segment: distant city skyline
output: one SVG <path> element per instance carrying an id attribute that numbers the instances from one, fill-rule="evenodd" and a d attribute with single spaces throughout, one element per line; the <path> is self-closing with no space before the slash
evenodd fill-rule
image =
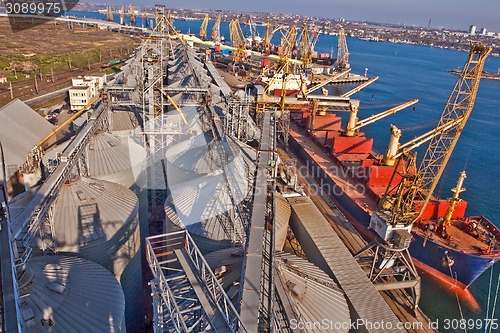
<path id="1" fill-rule="evenodd" d="M 232 1 L 222 0 L 185 0 L 181 1 L 129 0 L 108 0 L 109 4 L 132 4 L 138 6 L 151 6 L 157 3 L 163 4 L 170 8 L 205 9 L 236 10 L 234 11 L 294 14 L 332 18 L 343 18 L 349 20 L 412 25 L 417 25 L 426 27 L 431 19 L 431 27 L 437 28 L 442 27 L 467 31 L 470 25 L 475 25 L 479 28 L 485 28 L 489 31 L 500 32 L 500 21 L 498 17 L 500 10 L 500 0 L 494 0 L 389 0 L 263 0 Z"/>

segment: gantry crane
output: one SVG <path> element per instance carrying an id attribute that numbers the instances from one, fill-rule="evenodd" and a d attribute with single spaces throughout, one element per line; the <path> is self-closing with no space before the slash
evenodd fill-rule
<path id="1" fill-rule="evenodd" d="M 265 31 L 264 39 L 263 39 L 261 44 L 260 47 L 261 52 L 265 55 L 268 55 L 270 52 L 270 43 L 273 35 L 275 31 L 274 32 L 270 21 L 268 20 Z"/>
<path id="2" fill-rule="evenodd" d="M 207 38 L 207 30 L 209 21 L 209 17 L 208 14 L 205 14 L 205 15 L 200 28 L 199 37 L 204 40 L 205 39 Z"/>
<path id="3" fill-rule="evenodd" d="M 243 33 L 238 18 L 230 21 L 229 27 L 230 31 L 230 38 L 232 45 L 235 49 L 233 52 L 233 61 L 236 63 L 240 61 L 246 57 L 246 41 Z"/>
<path id="4" fill-rule="evenodd" d="M 124 6 L 122 6 L 120 10 L 120 25 L 124 25 L 124 19 L 125 13 Z"/>
<path id="5" fill-rule="evenodd" d="M 400 272 L 407 272 L 399 285 L 403 288 L 413 287 L 418 291 L 419 278 L 417 274 L 408 251 L 411 239 L 411 229 L 413 225 L 421 216 L 432 195 L 470 115 L 474 105 L 485 60 L 491 52 L 491 48 L 487 48 L 480 42 L 471 42 L 469 56 L 447 102 L 436 128 L 399 147 L 399 138 L 402 132 L 395 126 L 391 127 L 392 136 L 390 146 L 384 160 L 392 164 L 397 159 L 394 172 L 384 195 L 380 201 L 379 208 L 371 215 L 370 226 L 380 238 L 362 251 L 358 255 L 370 248 L 376 247 L 370 278 L 374 281 L 382 275 L 388 269 Z M 417 170 L 416 154 L 413 149 L 430 140 L 430 144 Z M 461 191 L 461 183 L 459 179 L 455 196 Z M 398 184 L 393 185 L 397 178 L 401 179 Z M 451 218 L 452 211 L 445 214 Z M 415 301 L 418 305 L 418 294 Z"/>
<path id="6" fill-rule="evenodd" d="M 341 26 L 339 27 L 338 38 L 337 63 L 337 67 L 342 70 L 343 69 L 347 69 L 350 67 L 349 60 L 349 55 L 346 38 L 345 32 L 344 28 Z"/>
<path id="7" fill-rule="evenodd" d="M 106 7 L 107 17 L 107 21 L 111 21 L 110 22 L 114 21 L 112 10 L 110 6 L 108 4 Z"/>
<path id="8" fill-rule="evenodd" d="M 251 16 L 250 15 L 248 19 L 246 22 L 250 29 L 251 45 L 254 46 L 254 45 L 259 43 L 260 39 L 260 37 L 255 25 Z M 259 39 L 256 38 L 259 37 Z"/>
<path id="9" fill-rule="evenodd" d="M 215 45 L 220 45 L 221 41 L 220 31 L 221 15 L 222 14 L 218 14 L 215 22 L 211 32 L 211 38 L 213 42 L 214 40 Z"/>
<path id="10" fill-rule="evenodd" d="M 299 46 L 301 59 L 303 68 L 308 68 L 312 62 L 312 53 L 314 49 L 315 37 L 310 30 L 307 24 L 302 29 L 299 37 L 300 41 Z M 312 37 L 311 39 L 311 35 L 313 35 Z"/>
<path id="11" fill-rule="evenodd" d="M 131 26 L 135 26 L 136 25 L 135 18 L 135 11 L 131 3 L 129 7 L 130 24 Z"/>

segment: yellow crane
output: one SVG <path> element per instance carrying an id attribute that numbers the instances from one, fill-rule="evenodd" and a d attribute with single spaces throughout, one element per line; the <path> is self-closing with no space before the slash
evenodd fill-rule
<path id="1" fill-rule="evenodd" d="M 347 45 L 346 37 L 344 27 L 340 26 L 338 34 L 338 40 L 337 61 L 337 67 L 340 69 L 346 69 L 350 67 L 349 60 L 349 53 Z"/>
<path id="2" fill-rule="evenodd" d="M 304 25 L 304 26 L 301 31 L 300 38 L 300 52 L 302 64 L 303 69 L 304 68 L 308 68 L 312 62 L 313 42 L 311 38 L 310 37 L 311 33 L 309 29 L 308 25 Z"/>
<path id="3" fill-rule="evenodd" d="M 421 215 L 432 196 L 455 147 L 466 123 L 473 109 L 485 60 L 493 49 L 485 47 L 481 42 L 471 42 L 469 56 L 451 93 L 436 128 L 402 145 L 398 144 L 401 132 L 396 126 L 391 127 L 391 141 L 387 152 L 384 157 L 384 162 L 393 162 L 396 157 L 399 165 L 402 159 L 406 159 L 405 164 L 410 168 L 400 184 L 394 186 L 391 181 L 381 202 L 382 209 L 391 209 L 390 219 L 386 221 L 392 225 L 399 225 L 411 226 Z M 425 142 L 430 142 L 418 169 L 416 169 L 416 159 L 410 151 L 419 146 Z M 422 202 L 417 210 L 414 203 L 415 199 Z M 411 168 L 418 171 L 412 173 Z"/>
<path id="4" fill-rule="evenodd" d="M 229 27 L 230 31 L 230 38 L 232 45 L 235 49 L 233 52 L 233 58 L 234 62 L 238 62 L 246 57 L 246 41 L 243 33 L 238 18 L 230 21 Z"/>
<path id="5" fill-rule="evenodd" d="M 213 40 L 216 45 L 220 44 L 221 40 L 220 32 L 221 14 L 218 14 L 215 22 L 211 32 L 211 39 Z"/>
<path id="6" fill-rule="evenodd" d="M 209 17 L 208 14 L 205 14 L 205 16 L 203 20 L 200 28 L 199 37 L 204 40 L 207 38 L 207 30 L 209 21 Z"/>
<path id="7" fill-rule="evenodd" d="M 107 16 L 107 20 L 112 22 L 113 21 L 114 21 L 112 10 L 110 6 L 108 6 L 110 5 L 106 6 Z"/>
<path id="8" fill-rule="evenodd" d="M 120 24 L 123 25 L 124 25 L 124 19 L 125 13 L 124 6 L 122 6 L 120 10 Z"/>
<path id="9" fill-rule="evenodd" d="M 135 11 L 131 3 L 129 7 L 130 24 L 131 26 L 135 26 Z"/>

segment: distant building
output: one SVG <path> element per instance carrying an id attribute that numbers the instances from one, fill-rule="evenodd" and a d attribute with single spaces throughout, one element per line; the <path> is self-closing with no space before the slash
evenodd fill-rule
<path id="1" fill-rule="evenodd" d="M 471 35 L 475 35 L 476 33 L 476 27 L 475 25 L 471 25 L 469 28 L 469 34 Z"/>
<path id="2" fill-rule="evenodd" d="M 485 28 L 481 28 L 480 31 L 481 36 L 482 35 L 486 35 L 487 33 L 487 29 Z"/>
<path id="3" fill-rule="evenodd" d="M 69 89 L 69 94 L 71 110 L 77 111 L 82 108 L 86 105 L 95 97 L 96 97 L 100 90 L 103 86 L 106 81 L 106 75 L 101 75 L 97 76 L 87 76 L 81 77 L 81 76 L 72 79 L 72 88 Z"/>

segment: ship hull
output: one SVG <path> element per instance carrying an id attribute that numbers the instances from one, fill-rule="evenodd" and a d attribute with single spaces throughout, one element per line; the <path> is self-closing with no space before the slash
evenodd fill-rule
<path id="1" fill-rule="evenodd" d="M 462 288 L 466 288 L 496 261 L 492 257 L 485 255 L 475 255 L 463 253 L 443 247 L 428 239 L 423 247 L 424 240 L 420 235 L 413 233 L 413 240 L 409 249 L 411 256 L 419 261 L 417 266 L 433 275 L 437 275 L 443 281 L 454 284 Z M 337 206 L 363 237 L 368 240 L 373 239 L 374 235 L 368 228 L 370 220 L 370 214 L 360 206 L 348 195 L 341 188 L 323 169 L 309 154 L 293 136 L 289 136 L 289 146 L 298 158 L 306 165 L 308 170 L 314 177 L 319 184 L 323 191 Z M 448 251 L 448 256 L 453 262 L 451 269 L 446 263 L 446 251 Z"/>
<path id="2" fill-rule="evenodd" d="M 460 287 L 465 288 L 469 287 L 480 275 L 494 264 L 495 259 L 489 256 L 483 256 L 467 254 L 448 248 L 442 246 L 432 241 L 426 240 L 421 236 L 414 233 L 412 242 L 409 250 L 412 257 L 442 274 L 440 277 L 447 281 L 454 283 L 455 280 L 462 284 Z M 447 263 L 453 262 L 451 266 Z M 435 273 L 433 270 L 431 273 Z"/>

